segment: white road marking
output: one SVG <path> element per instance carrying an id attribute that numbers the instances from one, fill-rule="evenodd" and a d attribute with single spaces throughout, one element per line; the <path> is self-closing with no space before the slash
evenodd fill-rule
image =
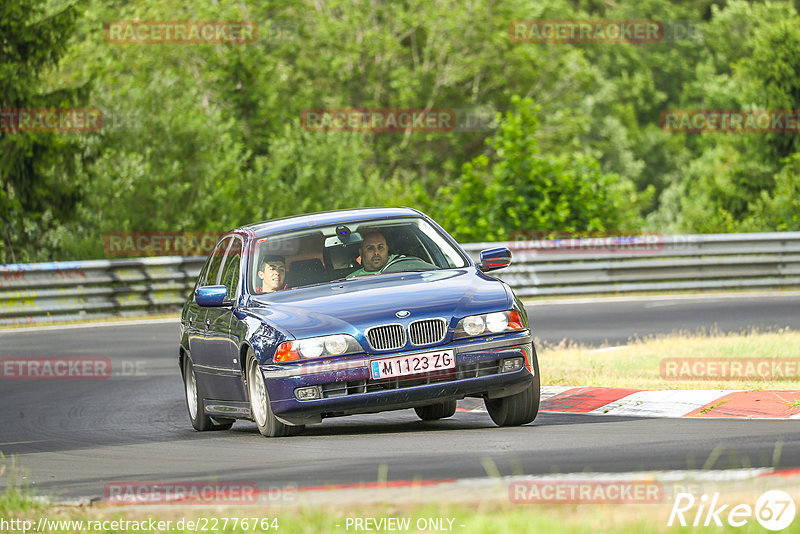
<path id="1" fill-rule="evenodd" d="M 634 393 L 589 412 L 593 414 L 656 417 L 681 417 L 696 409 L 712 402 L 735 391 L 693 390 L 667 390 L 665 391 L 643 391 Z"/>
<path id="2" fill-rule="evenodd" d="M 625 345 L 621 346 L 617 346 L 607 347 L 596 349 L 591 350 L 588 352 L 593 353 L 599 353 L 616 351 L 618 350 L 631 348 L 629 346 Z"/>
<path id="3" fill-rule="evenodd" d="M 0 335 L 12 333 L 21 333 L 38 332 L 56 330 L 65 330 L 117 326 L 133 326 L 153 324 L 164 324 L 173 323 L 177 324 L 181 321 L 178 316 L 173 318 L 151 319 L 146 319 L 123 321 L 109 321 L 61 325 L 55 325 L 28 327 L 0 328 Z"/>

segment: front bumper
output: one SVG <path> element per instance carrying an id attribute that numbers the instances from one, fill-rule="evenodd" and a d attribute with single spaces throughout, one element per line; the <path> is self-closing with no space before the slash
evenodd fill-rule
<path id="1" fill-rule="evenodd" d="M 456 369 L 392 379 L 372 380 L 368 364 L 372 360 L 409 354 L 405 353 L 384 354 L 373 356 L 359 355 L 320 362 L 299 362 L 290 364 L 261 366 L 274 415 L 289 424 L 309 424 L 321 421 L 325 417 L 403 409 L 472 396 L 495 398 L 516 394 L 530 385 L 535 356 L 529 331 L 473 340 L 462 340 L 413 352 L 427 352 L 446 349 L 454 349 Z M 321 399 L 300 401 L 295 398 L 295 389 L 317 385 L 322 395 Z M 524 357 L 526 365 L 515 371 L 502 371 L 503 360 Z"/>

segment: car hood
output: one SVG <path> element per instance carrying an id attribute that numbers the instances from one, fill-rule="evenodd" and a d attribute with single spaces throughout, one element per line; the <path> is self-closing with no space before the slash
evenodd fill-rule
<path id="1" fill-rule="evenodd" d="M 454 327 L 456 320 L 468 315 L 508 309 L 511 301 L 503 283 L 472 268 L 406 273 L 395 273 L 303 288 L 252 298 L 248 311 L 297 339 L 335 333 L 349 333 L 358 337 L 370 326 L 392 323 L 407 324 L 415 320 L 438 317 L 448 320 L 450 327 Z M 396 313 L 402 309 L 411 313 L 407 318 L 398 318 Z"/>

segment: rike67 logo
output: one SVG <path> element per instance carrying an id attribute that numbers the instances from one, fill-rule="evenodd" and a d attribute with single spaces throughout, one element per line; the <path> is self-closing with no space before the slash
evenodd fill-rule
<path id="1" fill-rule="evenodd" d="M 734 506 L 719 503 L 720 493 L 714 493 L 709 503 L 709 495 L 703 494 L 698 501 L 692 493 L 678 493 L 666 526 L 672 526 L 677 523 L 682 526 L 723 526 L 723 519 L 732 527 L 740 527 L 746 524 L 754 517 L 763 528 L 773 531 L 779 531 L 788 527 L 794 519 L 796 511 L 794 500 L 786 492 L 779 490 L 771 490 L 762 494 L 757 500 L 754 508 L 747 504 L 738 504 Z"/>

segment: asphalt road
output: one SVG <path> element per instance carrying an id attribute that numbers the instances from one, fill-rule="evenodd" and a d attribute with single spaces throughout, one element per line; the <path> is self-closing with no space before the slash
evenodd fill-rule
<path id="1" fill-rule="evenodd" d="M 749 294 L 745 293 L 710 296 L 663 296 L 646 298 L 564 302 L 548 301 L 545 305 L 530 300 L 527 309 L 534 333 L 545 342 L 558 342 L 564 339 L 592 345 L 608 344 L 613 345 L 624 344 L 631 337 L 645 337 L 650 335 L 718 330 L 724 332 L 735 332 L 752 328 L 767 329 L 789 328 L 800 331 L 800 292 L 769 294 Z"/>
<path id="2" fill-rule="evenodd" d="M 459 412 L 450 420 L 422 424 L 412 410 L 327 420 L 295 438 L 263 439 L 251 422 L 237 422 L 231 431 L 200 433 L 193 431 L 188 421 L 179 370 L 176 363 L 177 323 L 26 331 L 0 331 L 0 357 L 92 356 L 109 358 L 113 372 L 107 380 L 73 381 L 34 381 L 0 380 L 0 450 L 5 456 L 16 455 L 30 484 L 41 493 L 64 498 L 83 496 L 102 497 L 105 484 L 116 481 L 218 480 L 255 482 L 261 489 L 290 484 L 311 485 L 376 481 L 384 469 L 389 480 L 486 477 L 488 465 L 494 465 L 502 475 L 592 471 L 620 471 L 761 466 L 800 467 L 800 425 L 796 422 L 626 418 L 542 413 L 531 426 L 497 429 L 485 413 Z M 717 325 L 724 330 L 738 330 L 752 326 L 799 328 L 800 295 L 777 295 L 772 297 L 653 300 L 578 304 L 530 305 L 529 311 L 541 339 L 554 342 L 564 337 L 592 344 L 623 342 L 630 336 Z M 773 463 L 776 445 L 781 452 L 777 464 Z"/>

